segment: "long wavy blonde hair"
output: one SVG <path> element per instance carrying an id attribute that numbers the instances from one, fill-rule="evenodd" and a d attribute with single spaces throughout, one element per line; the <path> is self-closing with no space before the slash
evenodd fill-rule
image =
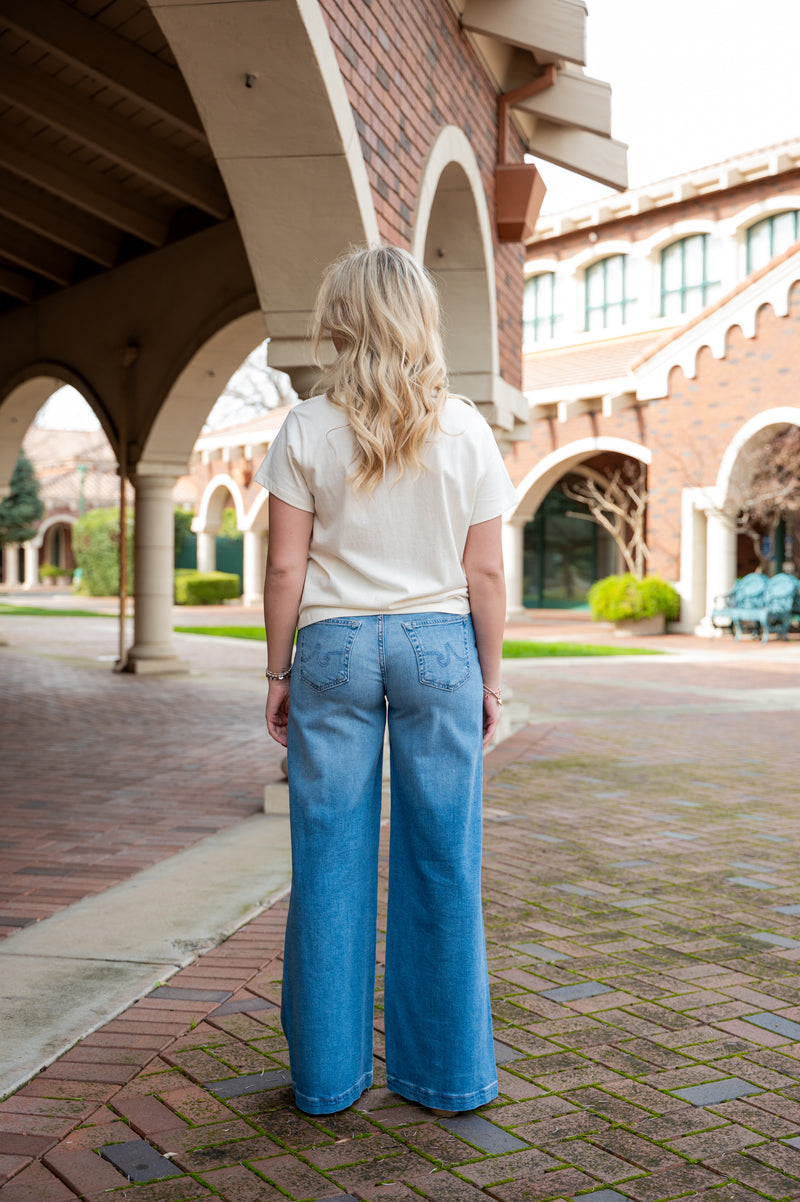
<path id="1" fill-rule="evenodd" d="M 319 386 L 336 405 L 344 409 L 356 441 L 356 466 L 350 477 L 353 486 L 370 494 L 394 464 L 399 478 L 408 469 L 418 473 L 424 469 L 423 450 L 426 441 L 440 428 L 439 415 L 449 389 L 439 326 L 440 314 L 436 288 L 426 272 L 407 251 L 389 245 L 349 252 L 328 269 L 318 295 L 312 329 L 316 362 L 320 365 L 320 344 L 326 336 L 334 340 L 338 353 L 335 362 L 323 372 Z"/>

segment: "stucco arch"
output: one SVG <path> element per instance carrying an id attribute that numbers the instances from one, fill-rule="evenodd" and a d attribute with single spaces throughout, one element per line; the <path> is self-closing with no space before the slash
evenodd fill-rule
<path id="1" fill-rule="evenodd" d="M 40 363 L 32 365 L 10 380 L 0 395 L 0 497 L 7 495 L 10 481 L 25 435 L 39 410 L 56 390 L 67 384 L 79 391 L 98 418 L 114 452 L 118 454 L 118 439 L 117 432 L 104 406 L 87 382 L 69 367 L 58 363 Z"/>
<path id="2" fill-rule="evenodd" d="M 639 244 L 640 255 L 653 261 L 661 251 L 673 243 L 678 242 L 688 237 L 704 234 L 712 236 L 718 232 L 717 224 L 711 220 L 703 219 L 692 219 L 677 222 L 660 231 Z"/>
<path id="3" fill-rule="evenodd" d="M 227 493 L 233 501 L 237 520 L 237 527 L 242 531 L 245 527 L 244 502 L 240 488 L 230 475 L 221 473 L 211 479 L 203 492 L 197 514 L 192 523 L 192 530 L 196 533 L 215 532 L 219 529 L 225 507 L 225 498 Z"/>
<path id="4" fill-rule="evenodd" d="M 541 460 L 526 476 L 517 487 L 519 502 L 514 511 L 507 516 L 506 521 L 519 523 L 531 520 L 548 493 L 563 476 L 597 454 L 605 452 L 614 452 L 637 460 L 647 465 L 651 464 L 652 452 L 643 445 L 628 440 L 611 437 L 599 437 L 578 440 L 552 452 Z"/>
<path id="5" fill-rule="evenodd" d="M 282 4 L 253 3 L 236 5 L 236 21 L 230 21 L 230 5 L 194 0 L 148 0 L 168 41 L 200 115 L 235 214 L 271 342 L 270 364 L 292 374 L 312 365 L 306 331 L 321 270 L 351 243 L 378 242 L 379 234 L 372 194 L 353 115 L 319 0 L 287 0 Z"/>
<path id="6" fill-rule="evenodd" d="M 30 541 L 31 545 L 37 549 L 41 549 L 47 534 L 49 530 L 58 525 L 67 525 L 74 526 L 79 519 L 76 515 L 69 513 L 60 513 L 58 514 L 52 514 L 44 518 L 38 528 L 35 536 Z"/>
<path id="7" fill-rule="evenodd" d="M 788 211 L 800 210 L 800 194 L 795 193 L 768 197 L 762 199 L 750 205 L 733 216 L 721 222 L 719 228 L 721 235 L 729 237 L 744 238 L 748 229 L 762 219 Z"/>
<path id="8" fill-rule="evenodd" d="M 210 335 L 188 359 L 170 387 L 147 436 L 137 469 L 141 472 L 163 471 L 168 474 L 180 475 L 185 472 L 195 442 L 206 418 L 225 385 L 247 356 L 264 338 L 263 318 L 259 311 L 251 310 L 227 322 Z"/>
<path id="9" fill-rule="evenodd" d="M 572 257 L 569 261 L 570 272 L 584 271 L 594 264 L 604 259 L 618 255 L 631 256 L 636 250 L 635 245 L 629 241 L 619 240 L 615 240 L 602 243 L 598 243 Z"/>
<path id="10" fill-rule="evenodd" d="M 743 451 L 748 444 L 757 444 L 767 441 L 776 433 L 790 425 L 800 426 L 800 408 L 786 406 L 766 410 L 747 421 L 737 432 L 729 443 L 722 457 L 715 487 L 716 503 L 723 506 L 731 490 L 731 486 L 736 482 L 736 469 Z"/>
<path id="11" fill-rule="evenodd" d="M 269 526 L 268 509 L 269 493 L 265 490 L 260 488 L 259 493 L 244 520 L 243 530 L 263 533 L 267 531 Z"/>
<path id="12" fill-rule="evenodd" d="M 490 216 L 479 168 L 473 149 L 463 131 L 453 125 L 441 130 L 428 155 L 420 184 L 411 249 L 416 258 L 428 268 L 440 288 L 444 320 L 446 353 L 454 390 L 474 394 L 469 378 L 480 374 L 493 376 L 498 372 L 499 356 L 497 332 L 494 257 Z"/>

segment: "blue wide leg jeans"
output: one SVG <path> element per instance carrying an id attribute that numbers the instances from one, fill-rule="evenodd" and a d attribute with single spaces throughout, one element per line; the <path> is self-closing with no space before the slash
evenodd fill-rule
<path id="1" fill-rule="evenodd" d="M 387 715 L 391 758 L 391 825 L 384 1005 L 387 1085 L 403 1097 L 436 1108 L 467 1111 L 493 1099 L 497 1092 L 480 887 L 482 771 L 482 682 L 470 616 L 427 613 L 333 618 L 300 629 L 290 691 L 288 750 L 293 875 L 285 944 L 282 1015 L 297 1106 L 311 1114 L 347 1108 L 372 1083 L 373 1023 L 382 760 Z"/>

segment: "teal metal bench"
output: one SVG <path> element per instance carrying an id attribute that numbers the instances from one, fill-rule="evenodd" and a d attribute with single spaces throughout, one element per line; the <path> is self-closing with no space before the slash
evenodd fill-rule
<path id="1" fill-rule="evenodd" d="M 774 630 L 783 641 L 787 638 L 790 625 L 800 610 L 800 583 L 797 578 L 786 573 L 779 573 L 771 578 L 754 572 L 740 580 L 712 611 L 712 624 L 716 626 L 721 618 L 728 621 L 736 640 L 741 639 L 744 625 L 752 627 L 753 638 L 760 629 L 762 642 L 767 642 L 770 634 Z"/>

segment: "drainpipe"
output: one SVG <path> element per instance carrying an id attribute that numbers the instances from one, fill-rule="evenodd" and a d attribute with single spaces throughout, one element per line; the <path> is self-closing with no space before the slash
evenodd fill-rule
<path id="1" fill-rule="evenodd" d="M 130 343 L 124 348 L 122 358 L 121 409 L 119 428 L 119 465 L 120 487 L 119 505 L 120 523 L 119 556 L 119 605 L 118 656 L 113 669 L 117 674 L 126 671 L 128 658 L 125 628 L 127 613 L 128 573 L 128 551 L 126 497 L 126 488 L 129 470 L 128 455 L 128 407 L 132 400 L 131 379 L 133 367 L 138 357 L 140 349 L 136 343 Z"/>

